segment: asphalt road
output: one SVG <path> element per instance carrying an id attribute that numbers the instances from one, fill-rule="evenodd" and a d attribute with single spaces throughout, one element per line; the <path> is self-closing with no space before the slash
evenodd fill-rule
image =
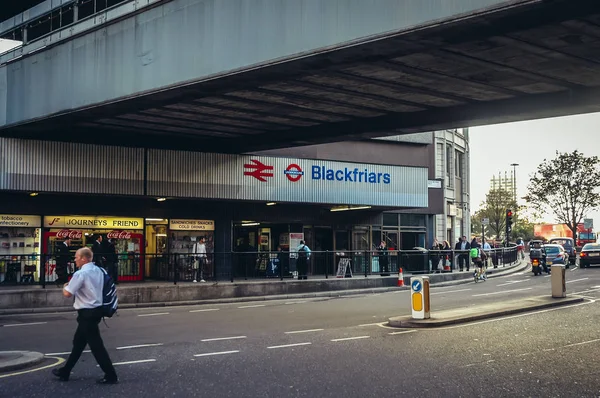
<path id="1" fill-rule="evenodd" d="M 400 395 L 413 397 L 528 396 L 553 397 L 600 396 L 600 385 L 597 381 L 599 365 L 600 331 L 597 326 L 600 316 L 600 268 L 567 270 L 567 294 L 579 293 L 587 298 L 583 304 L 433 330 L 391 329 L 383 324 L 390 316 L 409 315 L 409 292 L 405 291 L 337 298 L 290 300 L 184 307 L 122 310 L 101 329 L 107 347 L 119 374 L 120 385 L 99 387 L 93 381 L 102 375 L 91 354 L 84 353 L 67 384 L 53 380 L 48 368 L 21 374 L 0 374 L 0 397 L 44 397 L 85 394 L 86 398 L 121 395 L 153 397 L 172 396 L 243 397 L 383 397 Z M 68 355 L 75 326 L 74 313 L 0 316 L 0 350 L 32 350 L 48 354 L 48 360 L 37 367 L 50 366 Z M 518 298 L 550 294 L 550 279 L 525 272 L 482 282 L 431 288 L 432 312 Z"/>

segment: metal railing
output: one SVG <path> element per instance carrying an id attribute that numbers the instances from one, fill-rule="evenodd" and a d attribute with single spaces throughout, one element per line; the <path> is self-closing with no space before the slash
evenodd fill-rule
<path id="1" fill-rule="evenodd" d="M 238 252 L 208 253 L 204 255 L 178 254 L 119 254 L 116 269 L 118 282 L 151 280 L 171 282 L 175 284 L 182 282 L 253 280 L 281 280 L 302 277 L 316 277 L 335 278 L 397 275 L 401 267 L 405 273 L 420 274 L 428 274 L 440 272 L 453 272 L 472 268 L 469 251 L 451 250 L 423 250 L 355 251 L 313 251 L 305 257 L 295 252 Z M 74 260 L 50 254 L 13 255 L 9 254 L 0 254 L 0 286 L 14 285 L 39 284 L 44 287 L 48 284 L 59 284 L 67 280 L 75 270 Z M 507 248 L 496 248 L 488 251 L 489 256 L 488 265 L 492 267 L 502 266 L 518 261 L 516 246 Z"/>

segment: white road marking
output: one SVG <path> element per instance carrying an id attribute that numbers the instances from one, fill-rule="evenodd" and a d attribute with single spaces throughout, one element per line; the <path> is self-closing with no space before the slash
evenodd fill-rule
<path id="1" fill-rule="evenodd" d="M 299 346 L 310 345 L 313 343 L 309 342 L 304 342 L 306 343 L 301 343 L 289 344 L 285 345 L 273 346 L 267 347 L 267 349 L 274 349 L 292 347 Z"/>
<path id="2" fill-rule="evenodd" d="M 264 307 L 267 305 L 263 304 L 259 304 L 261 305 L 254 305 L 242 306 L 238 307 L 238 309 L 251 308 Z"/>
<path id="3" fill-rule="evenodd" d="M 508 290 L 497 292 L 487 293 L 472 295 L 472 297 L 487 296 L 492 295 L 503 294 L 513 292 L 523 291 L 527 290 L 531 290 L 533 288 L 525 288 L 521 289 Z"/>
<path id="4" fill-rule="evenodd" d="M 221 341 L 226 340 L 241 339 L 245 339 L 248 337 L 246 336 L 235 336 L 231 337 L 215 338 L 208 339 L 205 339 L 201 340 L 202 342 Z"/>
<path id="5" fill-rule="evenodd" d="M 53 353 L 43 354 L 46 356 L 53 356 L 68 355 L 71 353 L 69 352 L 63 352 L 59 353 Z M 92 351 L 90 350 L 84 350 L 83 353 L 89 353 Z"/>
<path id="6" fill-rule="evenodd" d="M 405 334 L 410 333 L 417 332 L 417 330 L 409 330 L 405 331 L 393 332 L 389 333 L 389 335 L 394 335 Z"/>
<path id="7" fill-rule="evenodd" d="M 381 325 L 382 323 L 386 323 L 384 322 L 375 322 L 377 323 L 372 323 L 357 325 L 360 327 L 377 326 Z"/>
<path id="8" fill-rule="evenodd" d="M 357 337 L 343 338 L 337 339 L 333 339 L 330 341 L 334 342 L 347 341 L 352 340 L 363 339 L 370 338 L 370 336 L 359 336 Z"/>
<path id="9" fill-rule="evenodd" d="M 4 327 L 9 327 L 22 326 L 39 325 L 48 323 L 46 322 L 32 322 L 34 323 L 29 323 L 13 324 L 9 324 L 1 325 Z"/>
<path id="10" fill-rule="evenodd" d="M 572 271 L 574 271 L 579 268 L 576 266 L 575 267 L 570 270 Z"/>
<path id="11" fill-rule="evenodd" d="M 153 316 L 168 315 L 169 313 L 167 312 L 165 313 L 159 313 L 143 314 L 138 314 L 138 317 L 144 317 Z"/>
<path id="12" fill-rule="evenodd" d="M 566 283 L 570 283 L 582 281 L 590 279 L 588 278 L 582 278 L 580 279 L 566 281 Z"/>
<path id="13" fill-rule="evenodd" d="M 304 300 L 306 301 L 298 301 L 290 302 L 286 302 L 285 305 L 289 305 L 298 304 L 305 303 L 308 301 Z"/>
<path id="14" fill-rule="evenodd" d="M 197 354 L 193 356 L 196 357 L 200 357 L 218 355 L 223 355 L 237 353 L 241 352 L 238 350 L 232 350 L 234 351 L 213 352 L 211 353 Z"/>
<path id="15" fill-rule="evenodd" d="M 600 341 L 600 339 L 596 339 L 592 340 L 578 343 L 571 344 L 563 346 L 563 348 L 577 346 L 581 345 L 588 344 Z"/>
<path id="16" fill-rule="evenodd" d="M 141 363 L 154 362 L 157 360 L 155 359 L 148 359 L 144 360 L 139 360 L 133 361 L 121 362 L 113 363 L 114 366 L 123 365 L 134 364 Z M 97 366 L 99 366 L 98 364 Z"/>
<path id="17" fill-rule="evenodd" d="M 430 293 L 430 295 L 434 295 L 445 294 L 451 293 L 462 292 L 471 290 L 473 289 L 459 289 L 461 290 L 448 291 L 432 293 Z"/>
<path id="18" fill-rule="evenodd" d="M 216 311 L 220 311 L 219 310 L 218 308 L 212 308 L 210 309 L 204 309 L 196 310 L 192 310 L 188 311 L 191 313 L 204 312 Z"/>
<path id="19" fill-rule="evenodd" d="M 293 334 L 306 333 L 322 331 L 325 329 L 311 329 L 309 330 L 305 330 L 293 331 L 285 332 L 285 334 Z"/>
<path id="20" fill-rule="evenodd" d="M 164 344 L 160 343 L 153 343 L 151 344 L 136 345 L 128 346 L 118 347 L 115 349 L 120 350 L 137 348 L 150 347 L 157 346 L 161 346 Z"/>
<path id="21" fill-rule="evenodd" d="M 551 348 L 549 349 L 544 349 L 541 351 L 546 352 L 551 351 L 555 351 L 555 348 Z"/>
<path id="22" fill-rule="evenodd" d="M 545 275 L 544 278 L 547 278 L 551 276 L 552 275 Z"/>
<path id="23" fill-rule="evenodd" d="M 510 285 L 523 282 L 527 282 L 529 280 L 519 280 L 517 281 L 509 281 L 509 282 L 497 285 L 495 286 L 499 287 L 503 286 Z"/>

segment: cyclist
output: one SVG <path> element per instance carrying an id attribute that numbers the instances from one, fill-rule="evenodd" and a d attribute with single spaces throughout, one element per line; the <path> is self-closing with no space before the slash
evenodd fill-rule
<path id="1" fill-rule="evenodd" d="M 473 275 L 475 282 L 477 282 L 480 280 L 488 280 L 485 271 L 485 261 L 487 256 L 483 250 L 478 246 L 476 247 L 472 247 L 470 251 L 470 256 L 476 269 Z"/>

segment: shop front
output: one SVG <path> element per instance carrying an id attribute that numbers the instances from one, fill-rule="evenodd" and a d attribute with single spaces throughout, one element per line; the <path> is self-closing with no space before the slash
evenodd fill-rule
<path id="1" fill-rule="evenodd" d="M 43 223 L 44 229 L 42 239 L 42 252 L 48 254 L 45 264 L 46 281 L 53 282 L 59 277 L 56 272 L 57 260 L 61 262 L 59 245 L 70 239 L 69 251 L 70 251 L 69 261 L 66 260 L 69 274 L 75 271 L 73 259 L 76 249 L 83 247 L 93 248 L 95 242 L 99 242 L 102 252 L 102 257 L 109 261 L 113 258 L 111 251 L 115 248 L 119 281 L 141 281 L 144 277 L 144 255 L 145 243 L 143 218 L 96 216 L 46 216 Z"/>
<path id="2" fill-rule="evenodd" d="M 146 218 L 146 236 L 147 242 L 145 258 L 146 262 L 146 276 L 151 279 L 158 280 L 173 280 L 175 268 L 179 269 L 178 280 L 194 280 L 201 264 L 206 279 L 213 276 L 215 259 L 214 254 L 214 242 L 215 220 Z"/>
<path id="3" fill-rule="evenodd" d="M 23 284 L 38 282 L 40 277 L 40 267 L 41 263 L 40 252 L 40 239 L 41 217 L 33 215 L 22 215 L 0 214 L 0 283 L 8 284 L 25 283 Z"/>

